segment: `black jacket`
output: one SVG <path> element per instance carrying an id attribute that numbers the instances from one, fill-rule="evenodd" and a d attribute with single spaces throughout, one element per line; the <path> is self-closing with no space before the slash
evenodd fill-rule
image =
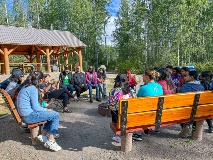
<path id="1" fill-rule="evenodd" d="M 81 72 L 79 73 L 75 72 L 73 75 L 74 85 L 78 85 L 82 84 L 86 85 L 86 81 L 85 74 Z"/>
<path id="2" fill-rule="evenodd" d="M 60 88 L 63 84 L 66 74 L 65 72 L 61 72 L 59 76 L 60 86 Z M 69 81 L 71 85 L 72 83 L 72 86 L 74 81 L 73 80 L 73 76 L 71 72 L 68 74 Z"/>

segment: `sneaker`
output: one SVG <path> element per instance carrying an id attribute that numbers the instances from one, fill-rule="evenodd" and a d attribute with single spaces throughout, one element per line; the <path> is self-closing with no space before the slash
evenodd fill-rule
<path id="1" fill-rule="evenodd" d="M 94 100 L 90 99 L 90 103 L 93 103 L 93 101 Z"/>
<path id="2" fill-rule="evenodd" d="M 47 142 L 48 137 L 47 136 L 47 135 L 42 134 L 38 136 L 37 135 L 37 140 L 38 138 L 39 142 L 43 143 Z"/>
<path id="3" fill-rule="evenodd" d="M 48 139 L 44 145 L 44 147 L 45 147 L 54 151 L 58 151 L 62 149 L 56 142 L 55 140 L 50 140 Z"/>
<path id="4" fill-rule="evenodd" d="M 150 136 L 148 128 L 147 130 L 142 131 L 142 134 L 146 136 Z"/>
<path id="5" fill-rule="evenodd" d="M 133 133 L 132 138 L 134 140 L 138 141 L 142 141 L 141 135 L 139 135 L 135 133 Z"/>
<path id="6" fill-rule="evenodd" d="M 179 133 L 179 137 L 182 138 L 186 138 L 190 136 L 191 135 L 191 131 L 189 127 L 185 126 L 187 127 L 183 127 L 182 131 Z"/>
<path id="7" fill-rule="evenodd" d="M 117 135 L 113 137 L 112 140 L 116 141 L 118 143 L 122 142 L 121 141 L 121 140 L 120 136 Z"/>
<path id="8" fill-rule="evenodd" d="M 213 130 L 211 129 L 208 130 L 209 133 L 213 133 Z"/>

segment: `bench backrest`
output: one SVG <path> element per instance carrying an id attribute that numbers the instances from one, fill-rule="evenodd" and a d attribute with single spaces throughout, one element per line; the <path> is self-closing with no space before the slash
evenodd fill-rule
<path id="1" fill-rule="evenodd" d="M 148 126 L 154 126 L 158 129 L 160 126 L 164 126 L 174 124 L 178 124 L 184 122 L 188 122 L 192 123 L 194 121 L 202 119 L 209 118 L 213 117 L 213 92 L 209 91 L 202 92 L 198 92 L 182 93 L 167 95 L 158 97 L 149 97 L 133 98 L 125 100 L 119 100 L 119 111 L 117 128 L 121 130 L 124 133 L 127 129 L 136 128 L 134 127 L 148 128 Z"/>
<path id="2" fill-rule="evenodd" d="M 10 110 L 12 114 L 18 123 L 21 123 L 22 121 L 20 116 L 17 110 L 16 109 L 14 104 L 10 96 L 4 89 L 0 89 L 0 93 L 2 94 L 3 99 L 4 99 L 7 106 Z"/>

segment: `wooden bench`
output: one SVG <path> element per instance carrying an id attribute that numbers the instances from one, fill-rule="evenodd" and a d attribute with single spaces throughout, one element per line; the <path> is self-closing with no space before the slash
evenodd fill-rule
<path id="1" fill-rule="evenodd" d="M 22 124 L 22 120 L 21 117 L 16 109 L 14 104 L 10 96 L 4 89 L 0 89 L 0 93 L 2 94 L 3 99 L 4 99 L 7 106 L 10 110 L 12 115 L 13 115 L 18 124 Z M 36 141 L 36 137 L 40 134 L 41 134 L 41 127 L 48 121 L 44 121 L 42 122 L 30 124 L 27 124 L 27 126 L 30 130 L 31 131 L 31 135 L 32 145 L 36 145 L 40 144 Z"/>
<path id="2" fill-rule="evenodd" d="M 209 91 L 202 92 L 192 92 L 180 94 L 175 94 L 156 97 L 133 98 L 125 100 L 119 100 L 118 123 L 110 123 L 110 126 L 113 132 L 121 135 L 121 150 L 126 152 L 131 151 L 132 147 L 132 132 L 147 129 L 153 129 L 157 130 L 161 127 L 165 126 L 169 126 L 177 124 L 190 122 L 188 123 L 192 124 L 196 120 L 196 131 L 192 131 L 192 139 L 197 140 L 202 140 L 203 124 L 204 120 L 213 118 L 213 92 Z"/>

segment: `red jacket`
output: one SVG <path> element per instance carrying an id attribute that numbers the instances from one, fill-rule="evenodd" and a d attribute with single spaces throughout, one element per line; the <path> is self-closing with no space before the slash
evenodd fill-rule
<path id="1" fill-rule="evenodd" d="M 174 89 L 170 89 L 170 87 L 165 80 L 162 80 L 158 81 L 158 85 L 159 84 L 162 86 L 164 95 L 168 94 L 172 94 L 175 93 L 175 87 Z"/>
<path id="2" fill-rule="evenodd" d="M 127 81 L 130 87 L 133 88 L 137 83 L 135 79 L 132 75 L 130 71 L 127 71 Z"/>

